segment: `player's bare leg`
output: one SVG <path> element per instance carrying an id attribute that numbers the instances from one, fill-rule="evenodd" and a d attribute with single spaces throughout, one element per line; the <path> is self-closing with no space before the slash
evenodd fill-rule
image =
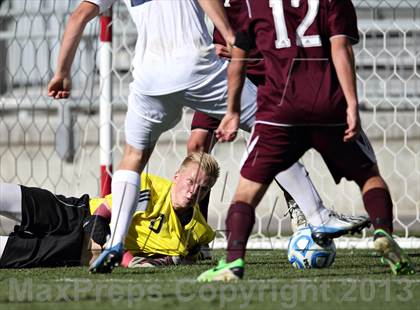
<path id="1" fill-rule="evenodd" d="M 226 222 L 226 227 L 228 239 L 227 254 L 227 258 L 219 262 L 218 266 L 203 273 L 198 277 L 198 281 L 208 282 L 213 281 L 233 281 L 241 279 L 244 273 L 244 260 L 247 242 L 255 222 L 255 208 L 261 200 L 268 188 L 268 184 L 263 184 L 252 181 L 240 176 L 239 183 L 232 203 L 228 211 Z"/>
<path id="2" fill-rule="evenodd" d="M 191 131 L 189 139 L 187 143 L 187 147 L 188 153 L 195 152 L 203 152 L 208 153 L 212 150 L 214 146 L 217 141 L 214 137 L 213 132 L 210 131 L 205 129 L 200 128 L 196 128 Z"/>
<path id="3" fill-rule="evenodd" d="M 111 272 L 114 267 L 120 264 L 123 252 L 123 245 L 124 239 L 128 231 L 132 216 L 137 202 L 140 185 L 140 174 L 148 161 L 153 149 L 147 150 L 139 150 L 127 144 L 126 144 L 123 157 L 118 169 L 114 174 L 112 182 L 113 203 L 110 227 L 111 229 L 111 236 L 104 250 L 98 258 L 90 266 L 89 271 L 93 273 L 106 273 Z"/>

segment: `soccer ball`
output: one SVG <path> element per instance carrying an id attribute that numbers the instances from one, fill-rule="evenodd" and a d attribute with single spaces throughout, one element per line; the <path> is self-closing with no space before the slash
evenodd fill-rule
<path id="1" fill-rule="evenodd" d="M 325 268 L 331 266 L 334 261 L 336 253 L 336 249 L 333 239 L 331 243 L 325 246 L 320 246 L 312 239 L 310 227 L 300 228 L 297 232 L 296 231 L 289 240 L 288 249 L 288 259 L 294 268 L 300 269 L 319 268 Z"/>

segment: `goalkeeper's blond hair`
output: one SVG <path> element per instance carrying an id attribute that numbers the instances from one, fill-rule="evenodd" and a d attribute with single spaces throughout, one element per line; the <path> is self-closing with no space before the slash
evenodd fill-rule
<path id="1" fill-rule="evenodd" d="M 202 152 L 192 152 L 185 158 L 181 164 L 180 169 L 186 168 L 189 164 L 194 163 L 198 165 L 206 174 L 212 181 L 212 185 L 214 185 L 218 178 L 220 173 L 220 168 L 216 160 L 212 155 Z"/>

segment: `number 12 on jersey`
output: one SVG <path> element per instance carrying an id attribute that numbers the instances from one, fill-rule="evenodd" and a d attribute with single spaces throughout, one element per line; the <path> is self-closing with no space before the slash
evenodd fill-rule
<path id="1" fill-rule="evenodd" d="M 322 46 L 321 39 L 319 35 L 305 35 L 305 33 L 312 24 L 317 16 L 319 9 L 319 0 L 307 0 L 308 4 L 308 10 L 304 18 L 296 30 L 296 45 L 303 47 L 315 47 Z M 291 42 L 288 36 L 285 17 L 284 15 L 283 0 L 269 0 L 269 5 L 272 9 L 276 33 L 277 38 L 275 42 L 275 46 L 279 49 L 291 47 Z M 301 0 L 290 0 L 293 8 L 299 8 Z"/>

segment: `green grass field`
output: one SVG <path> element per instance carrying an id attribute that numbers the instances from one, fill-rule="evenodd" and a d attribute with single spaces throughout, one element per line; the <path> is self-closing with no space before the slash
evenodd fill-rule
<path id="1" fill-rule="evenodd" d="M 287 260 L 285 251 L 255 251 L 248 251 L 245 279 L 239 283 L 221 284 L 202 284 L 195 282 L 195 278 L 203 271 L 214 265 L 214 262 L 204 262 L 194 266 L 184 266 L 165 268 L 146 268 L 135 270 L 116 268 L 112 274 L 104 275 L 90 275 L 85 268 L 69 268 L 18 270 L 2 270 L 0 285 L 0 309 L 89 309 L 93 308 L 106 309 L 207 309 L 211 308 L 230 309 L 395 309 L 420 309 L 420 269 L 415 276 L 397 277 L 391 275 L 388 267 L 381 264 L 379 258 L 370 251 L 361 251 L 339 250 L 334 264 L 330 269 L 301 271 L 292 269 Z M 417 266 L 420 266 L 420 250 L 410 250 L 410 254 Z M 219 258 L 225 252 L 215 251 L 215 257 Z"/>

